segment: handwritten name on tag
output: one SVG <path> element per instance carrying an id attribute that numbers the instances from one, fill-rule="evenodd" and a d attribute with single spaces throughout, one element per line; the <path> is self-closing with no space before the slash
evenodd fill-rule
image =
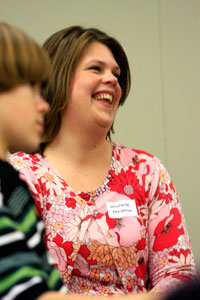
<path id="1" fill-rule="evenodd" d="M 107 202 L 106 204 L 108 212 L 109 217 L 112 218 L 119 218 L 129 216 L 138 216 L 136 205 L 134 200 L 119 200 L 121 201 L 111 202 Z"/>

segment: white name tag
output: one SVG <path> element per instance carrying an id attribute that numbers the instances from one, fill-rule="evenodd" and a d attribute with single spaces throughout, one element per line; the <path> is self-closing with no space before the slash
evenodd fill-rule
<path id="1" fill-rule="evenodd" d="M 107 202 L 106 204 L 108 212 L 109 217 L 112 218 L 119 218 L 129 216 L 138 216 L 136 205 L 134 200 L 119 200 L 121 201 L 111 202 Z"/>

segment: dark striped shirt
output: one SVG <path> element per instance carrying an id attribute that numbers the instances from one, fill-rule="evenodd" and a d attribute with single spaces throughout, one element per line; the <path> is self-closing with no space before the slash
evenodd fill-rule
<path id="1" fill-rule="evenodd" d="M 8 163 L 0 160 L 0 299 L 4 300 L 19 299 L 35 299 L 48 290 L 59 290 L 62 286 L 60 276 L 54 266 L 49 264 L 46 251 L 43 242 L 43 224 L 38 218 L 35 210 L 34 203 L 31 197 L 26 183 L 21 180 L 17 171 Z"/>

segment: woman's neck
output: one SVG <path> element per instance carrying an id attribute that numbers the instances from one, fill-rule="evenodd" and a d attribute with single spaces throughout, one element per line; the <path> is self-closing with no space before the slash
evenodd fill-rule
<path id="1" fill-rule="evenodd" d="M 75 192 L 82 191 L 90 191 L 95 189 L 103 183 L 109 171 L 110 166 L 112 157 L 112 144 L 104 138 L 97 141 L 95 138 L 78 138 L 77 136 L 64 134 L 66 135 L 62 136 L 58 135 L 51 144 L 47 145 L 45 149 L 44 154 L 47 159 L 65 181 Z"/>
<path id="2" fill-rule="evenodd" d="M 44 154 L 47 158 L 55 156 L 64 158 L 66 160 L 70 160 L 75 162 L 78 164 L 92 164 L 98 158 L 110 156 L 112 146 L 111 146 L 110 142 L 106 140 L 105 133 L 101 135 L 97 134 L 90 135 L 88 134 L 84 135 L 80 134 L 75 135 L 70 132 L 66 130 L 67 131 L 60 131 L 59 133 L 53 141 L 53 142 L 48 145 L 45 150 Z"/>

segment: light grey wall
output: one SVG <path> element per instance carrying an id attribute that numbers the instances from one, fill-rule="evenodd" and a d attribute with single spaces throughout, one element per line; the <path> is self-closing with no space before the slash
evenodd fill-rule
<path id="1" fill-rule="evenodd" d="M 115 124 L 116 133 L 113 139 L 123 144 L 148 151 L 159 157 L 167 168 L 174 182 L 181 201 L 188 226 L 196 261 L 200 266 L 199 242 L 199 226 L 198 219 L 200 212 L 199 180 L 200 160 L 200 116 L 200 10 L 200 0 L 56 0 L 0 0 L 0 20 L 12 23 L 28 32 L 41 43 L 54 32 L 67 26 L 77 24 L 98 27 L 119 39 L 124 47 L 129 58 L 132 75 L 132 86 L 130 95 L 125 105 L 118 112 Z"/>

